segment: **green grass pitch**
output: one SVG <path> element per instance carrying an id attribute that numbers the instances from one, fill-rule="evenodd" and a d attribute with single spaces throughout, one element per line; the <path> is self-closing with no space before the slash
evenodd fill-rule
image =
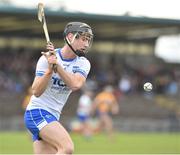
<path id="1" fill-rule="evenodd" d="M 81 136 L 76 134 L 71 134 L 71 136 L 74 142 L 75 148 L 75 153 L 78 154 L 127 154 L 125 153 L 132 154 L 176 154 L 174 153 L 179 154 L 180 152 L 180 133 L 118 133 L 115 135 L 115 139 L 111 140 L 107 139 L 109 138 L 104 134 L 95 135 L 90 139 L 88 140 Z M 32 145 L 30 136 L 25 132 L 0 132 L 0 154 L 31 154 L 32 152 Z"/>

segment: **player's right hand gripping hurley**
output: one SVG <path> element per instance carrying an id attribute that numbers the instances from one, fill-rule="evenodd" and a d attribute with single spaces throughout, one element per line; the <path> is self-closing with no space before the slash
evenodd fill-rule
<path id="1" fill-rule="evenodd" d="M 56 57 L 56 51 L 55 53 L 54 45 L 50 42 L 48 42 L 46 46 L 46 48 L 48 51 L 50 55 L 55 55 Z M 57 64 L 53 64 L 52 67 L 54 72 L 56 73 L 57 71 Z"/>

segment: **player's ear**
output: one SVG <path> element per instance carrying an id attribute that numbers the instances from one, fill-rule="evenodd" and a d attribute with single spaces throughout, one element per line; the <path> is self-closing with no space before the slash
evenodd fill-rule
<path id="1" fill-rule="evenodd" d="M 66 37 L 68 38 L 70 42 L 73 40 L 74 34 L 73 33 L 69 33 Z"/>

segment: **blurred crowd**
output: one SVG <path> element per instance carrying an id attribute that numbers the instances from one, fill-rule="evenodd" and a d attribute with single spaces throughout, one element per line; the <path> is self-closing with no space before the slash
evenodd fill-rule
<path id="1" fill-rule="evenodd" d="M 102 54 L 97 56 L 95 55 L 88 55 L 92 66 L 90 74 L 88 80 L 90 86 L 97 90 L 108 84 L 113 85 L 116 90 L 125 95 L 139 93 L 144 93 L 143 89 L 143 84 L 146 82 L 150 82 L 154 85 L 153 93 L 158 94 L 173 95 L 177 95 L 180 91 L 180 72 L 178 64 L 174 65 L 163 63 L 153 63 L 145 66 L 145 64 L 140 64 L 137 68 L 137 65 L 128 64 L 127 62 L 119 60 L 120 61 L 113 61 L 113 53 L 110 58 L 108 54 L 105 58 L 105 56 L 101 58 Z M 40 55 L 40 50 L 20 48 L 17 49 L 5 48 L 0 50 L 0 91 L 6 91 L 18 93 L 21 93 L 27 90 L 31 84 L 34 77 L 34 73 L 36 64 L 35 64 Z M 104 59 L 104 62 L 101 61 Z"/>
<path id="2" fill-rule="evenodd" d="M 36 52 L 35 52 L 31 49 L 27 49 L 21 48 L 17 49 L 5 48 L 0 50 L 0 91 L 15 93 L 21 93 L 25 91 L 31 84 L 34 76 L 35 64 L 35 63 L 37 59 Z"/>
<path id="3" fill-rule="evenodd" d="M 93 66 L 92 69 L 92 73 L 89 79 L 92 82 L 89 82 L 97 86 L 97 89 L 107 84 L 110 84 L 114 86 L 120 93 L 124 95 L 135 94 L 144 93 L 143 86 L 144 82 L 151 82 L 153 85 L 153 89 L 152 93 L 159 95 L 164 95 L 177 96 L 180 92 L 180 73 L 179 66 L 178 64 L 170 65 L 172 64 L 162 63 L 154 63 L 148 65 L 142 64 L 139 61 L 140 65 L 139 66 L 133 65 L 127 63 L 122 61 L 117 64 L 112 64 L 111 62 L 107 62 L 108 66 L 104 69 L 102 69 L 97 66 Z"/>
<path id="4" fill-rule="evenodd" d="M 86 87 L 94 93 L 93 100 L 89 102 L 94 103 L 96 96 L 103 91 L 104 86 L 111 85 L 113 88 L 113 93 L 120 107 L 122 102 L 123 96 L 129 97 L 129 95 L 142 95 L 146 97 L 149 95 L 151 99 L 153 98 L 156 105 L 168 110 L 172 115 L 169 116 L 169 118 L 174 120 L 170 122 L 172 122 L 177 119 L 177 115 L 180 116 L 180 108 L 179 101 L 176 97 L 180 95 L 180 69 L 179 71 L 180 64 L 169 64 L 153 58 L 152 63 L 143 63 L 143 58 L 140 56 L 138 56 L 139 61 L 136 60 L 136 57 L 132 59 L 133 62 L 127 61 L 128 56 L 124 56 L 120 55 L 97 53 L 93 52 L 88 54 L 87 56 L 91 63 L 92 67 L 88 77 Z M 41 54 L 41 49 L 31 49 L 19 48 L 17 49 L 5 48 L 0 50 L 0 93 L 3 94 L 7 92 L 7 96 L 13 93 L 18 94 L 22 96 L 21 94 L 26 95 L 22 104 L 24 110 L 29 100 L 31 93 L 29 93 L 32 82 L 34 78 L 36 63 Z M 109 120 L 102 117 L 99 126 L 96 121 L 92 121 L 92 126 L 97 126 L 99 127 L 94 130 L 100 130 L 100 128 L 104 128 L 111 133 L 112 129 L 112 123 L 103 122 L 103 120 Z M 146 93 L 143 89 L 143 84 L 146 82 L 151 82 L 153 85 L 153 91 Z M 89 130 L 82 131 L 86 135 L 90 135 Z M 84 122 L 84 129 L 89 129 L 88 125 Z M 146 60 L 147 59 L 152 59 L 147 56 Z M 103 123 L 106 127 L 102 127 Z M 180 127 L 175 127 L 178 129 Z M 176 122 L 173 124 L 177 124 Z"/>

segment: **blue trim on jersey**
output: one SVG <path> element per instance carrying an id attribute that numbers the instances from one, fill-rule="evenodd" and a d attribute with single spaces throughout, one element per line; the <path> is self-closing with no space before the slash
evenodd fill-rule
<path id="1" fill-rule="evenodd" d="M 79 73 L 85 77 L 86 78 L 87 78 L 87 74 L 81 70 L 75 70 L 74 73 Z"/>
<path id="2" fill-rule="evenodd" d="M 45 74 L 43 73 L 36 73 L 36 76 L 43 76 Z"/>
<path id="3" fill-rule="evenodd" d="M 24 116 L 24 121 L 27 129 L 32 133 L 32 137 L 33 141 L 40 140 L 42 139 L 39 136 L 39 131 L 45 126 L 50 123 L 54 121 L 58 121 L 56 117 L 49 112 L 45 110 L 41 109 L 33 109 L 31 110 L 26 110 Z"/>
<path id="4" fill-rule="evenodd" d="M 43 76 L 45 72 L 43 71 L 36 71 L 36 76 Z"/>
<path id="5" fill-rule="evenodd" d="M 61 59 L 64 61 L 70 62 L 76 59 L 76 57 L 71 59 L 66 59 L 62 57 L 61 53 L 61 49 L 59 48 L 58 47 L 57 51 Z"/>

